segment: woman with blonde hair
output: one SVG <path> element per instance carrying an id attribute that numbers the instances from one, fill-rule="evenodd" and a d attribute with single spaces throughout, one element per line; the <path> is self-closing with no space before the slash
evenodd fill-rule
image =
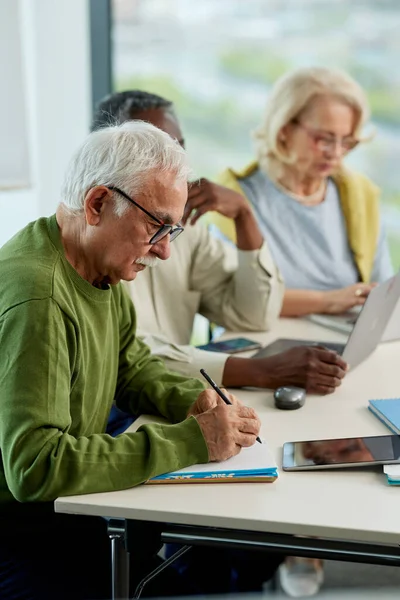
<path id="1" fill-rule="evenodd" d="M 263 122 L 255 133 L 257 160 L 240 173 L 228 168 L 219 181 L 227 187 L 244 195 L 251 204 L 274 259 L 284 278 L 286 289 L 281 316 L 301 316 L 313 313 L 339 314 L 364 303 L 373 285 L 390 277 L 393 272 L 386 239 L 379 217 L 379 189 L 365 176 L 350 170 L 343 165 L 343 159 L 360 143 L 367 141 L 363 136 L 363 130 L 369 119 L 369 110 L 366 95 L 358 83 L 342 71 L 320 67 L 298 69 L 289 73 L 277 81 L 270 94 Z M 229 237 L 234 238 L 232 223 L 227 219 L 214 215 L 211 220 Z"/>
<path id="2" fill-rule="evenodd" d="M 320 67 L 311 67 L 292 71 L 277 81 L 270 94 L 262 124 L 255 133 L 257 160 L 239 173 L 230 168 L 221 176 L 220 183 L 234 192 L 244 195 L 251 204 L 261 230 L 285 282 L 285 292 L 281 316 L 298 317 L 316 313 L 339 314 L 363 304 L 373 286 L 393 275 L 387 242 L 380 218 L 378 189 L 368 178 L 345 167 L 342 161 L 357 145 L 368 140 L 362 135 L 369 118 L 369 110 L 366 95 L 358 83 L 342 71 Z M 280 585 L 290 597 L 314 596 L 323 584 L 323 562 L 318 560 L 288 557 L 279 568 Z M 214 212 L 210 217 L 223 233 L 235 240 L 233 222 Z M 195 208 L 203 214 L 213 207 L 199 204 Z"/>

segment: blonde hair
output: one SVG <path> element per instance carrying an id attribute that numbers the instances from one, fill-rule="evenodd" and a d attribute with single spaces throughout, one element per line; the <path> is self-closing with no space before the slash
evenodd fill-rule
<path id="1" fill-rule="evenodd" d="M 354 135 L 359 139 L 362 130 L 370 116 L 370 112 L 367 97 L 361 86 L 346 73 L 340 70 L 321 67 L 310 67 L 295 70 L 283 76 L 276 82 L 269 97 L 261 126 L 253 134 L 256 146 L 257 158 L 261 168 L 272 175 L 277 175 L 281 164 L 293 164 L 297 157 L 289 155 L 279 138 L 279 134 L 282 128 L 295 119 L 306 109 L 317 96 L 328 96 L 338 99 L 354 110 L 355 116 Z"/>

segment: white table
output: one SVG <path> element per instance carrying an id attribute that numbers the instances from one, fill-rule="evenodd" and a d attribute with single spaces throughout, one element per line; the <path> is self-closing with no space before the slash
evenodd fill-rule
<path id="1" fill-rule="evenodd" d="M 116 519 L 159 522 L 165 531 L 164 541 L 195 543 L 206 540 L 210 543 L 238 543 L 241 548 L 247 545 L 261 546 L 268 541 L 268 547 L 285 548 L 288 553 L 343 558 L 350 556 L 372 562 L 400 561 L 398 546 L 400 542 L 400 490 L 388 486 L 380 468 L 341 471 L 281 472 L 274 484 L 236 484 L 141 486 L 124 491 L 59 498 L 54 505 L 57 512 L 102 516 Z M 385 434 L 389 430 L 367 409 L 368 399 L 398 396 L 400 391 L 400 341 L 383 344 L 362 364 L 349 373 L 335 394 L 323 397 L 309 396 L 304 407 L 295 411 L 280 411 L 274 408 L 272 392 L 265 390 L 236 390 L 237 396 L 256 409 L 262 421 L 262 435 L 273 449 L 280 467 L 282 447 L 284 441 Z M 266 343 L 280 337 L 343 341 L 345 336 L 302 320 L 282 319 L 273 333 L 245 335 Z"/>

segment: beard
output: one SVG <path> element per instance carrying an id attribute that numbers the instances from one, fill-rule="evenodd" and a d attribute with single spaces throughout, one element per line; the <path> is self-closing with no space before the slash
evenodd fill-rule
<path id="1" fill-rule="evenodd" d="M 153 257 L 145 256 L 146 257 L 142 257 L 135 260 L 135 264 L 143 265 L 147 267 L 156 267 L 158 264 L 159 260 L 157 257 Z"/>

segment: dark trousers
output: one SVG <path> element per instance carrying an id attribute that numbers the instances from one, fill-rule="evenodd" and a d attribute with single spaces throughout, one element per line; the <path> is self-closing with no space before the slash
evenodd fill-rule
<path id="1" fill-rule="evenodd" d="M 11 515 L 0 514 L 0 600 L 111 600 L 111 554 L 106 522 L 103 518 L 55 514 L 52 505 L 21 506 Z M 145 586 L 141 597 L 181 596 L 238 592 L 261 591 L 263 583 L 271 577 L 281 561 L 280 557 L 257 551 L 234 551 L 223 548 L 199 547 L 192 547 L 187 554 L 167 568 Z M 138 535 L 131 567 L 131 595 L 142 578 L 163 562 L 157 555 L 160 545 L 155 542 L 143 544 L 147 551 L 142 551 L 142 542 L 147 540 Z M 172 553 L 173 547 L 169 545 L 167 550 Z"/>
<path id="2" fill-rule="evenodd" d="M 107 523 L 103 518 L 54 514 L 53 506 L 35 505 L 30 512 L 25 505 L 21 505 L 21 509 L 10 516 L 0 513 L 0 600 L 111 600 L 111 563 L 110 542 L 107 532 Z M 142 594 L 143 597 L 186 595 L 193 593 L 192 587 L 185 582 L 185 578 L 169 567 L 145 587 Z M 139 553 L 131 567 L 132 576 L 131 585 L 132 594 L 140 580 L 163 561 L 155 554 L 143 556 Z M 140 549 L 140 539 L 137 543 Z"/>
<path id="3" fill-rule="evenodd" d="M 284 554 L 275 554 L 270 552 L 257 550 L 237 550 L 221 547 L 195 546 L 171 565 L 173 568 L 196 588 L 197 592 L 202 594 L 253 593 L 262 592 L 264 584 L 270 581 L 284 558 Z M 166 544 L 166 557 L 170 557 L 179 547 L 175 544 Z"/>
<path id="4" fill-rule="evenodd" d="M 13 522 L 8 524 L 6 533 L 2 532 L 3 522 L 0 526 L 0 599 L 7 600 L 102 600 L 111 598 L 111 578 L 109 541 L 106 534 L 107 523 L 100 518 L 50 514 L 37 516 L 34 512 L 31 522 L 28 516 L 13 516 Z"/>

